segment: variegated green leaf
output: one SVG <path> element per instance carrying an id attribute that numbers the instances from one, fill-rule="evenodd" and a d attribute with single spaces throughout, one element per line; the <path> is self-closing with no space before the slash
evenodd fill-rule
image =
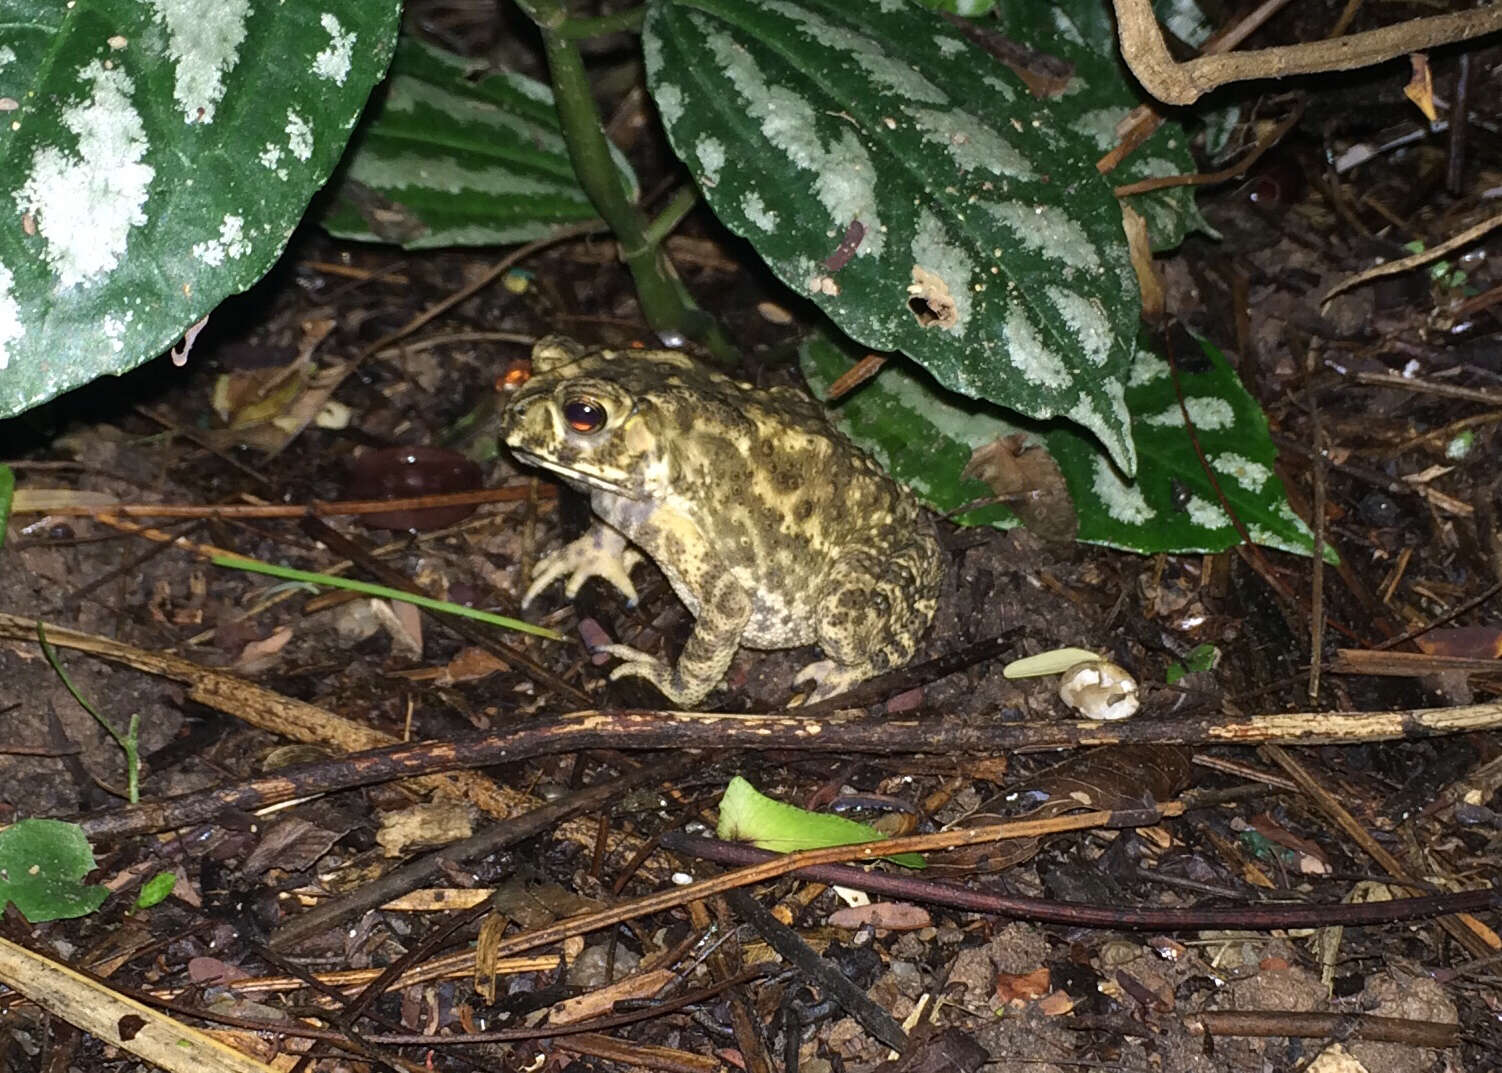
<path id="1" fill-rule="evenodd" d="M 920 4 L 937 10 L 951 12 L 967 18 L 975 18 L 990 12 L 996 5 L 996 0 L 917 0 Z"/>
<path id="2" fill-rule="evenodd" d="M 410 249 L 454 245 L 488 245 L 532 241 L 561 224 L 594 219 L 596 213 L 578 183 L 563 142 L 550 88 L 536 80 L 510 72 L 494 72 L 475 78 L 487 65 L 405 38 L 398 46 L 387 88 L 357 135 L 325 226 L 339 238 L 396 243 Z M 624 184 L 634 198 L 637 182 L 623 154 L 613 151 Z"/>
<path id="3" fill-rule="evenodd" d="M 395 44 L 398 0 L 324 0 L 320 4 L 258 4 L 236 0 L 0 0 L 0 200 L 9 210 L 10 225 L 0 230 L 0 416 L 12 414 L 102 374 L 124 371 L 161 352 L 223 299 L 258 280 L 284 247 L 312 195 L 326 180 Z"/>
<path id="4" fill-rule="evenodd" d="M 1073 64 L 1076 78 L 1052 107 L 1059 121 L 1073 125 L 1091 139 L 1097 156 L 1102 156 L 1118 144 L 1117 125 L 1138 105 L 1149 99 L 1138 87 L 1121 60 L 1108 5 L 1098 0 L 1060 0 L 1044 4 L 1017 3 L 998 6 L 995 19 L 980 24 Z M 1178 122 L 1166 121 L 1106 177 L 1113 186 L 1122 186 L 1142 180 L 1193 173 L 1198 169 L 1188 148 L 1188 139 Z M 1177 186 L 1129 197 L 1128 204 L 1145 217 L 1154 250 L 1166 250 L 1177 246 L 1191 230 L 1211 230 L 1196 206 L 1193 186 Z"/>
<path id="5" fill-rule="evenodd" d="M 1137 352 L 1126 394 L 1141 463 L 1135 480 L 1125 480 L 1093 441 L 1065 424 L 1032 422 L 944 390 L 914 366 L 893 362 L 832 412 L 843 429 L 934 509 L 946 512 L 992 496 L 986 483 L 960 476 L 973 451 L 1016 433 L 1047 450 L 1061 472 L 1077 513 L 1079 540 L 1142 552 L 1214 552 L 1236 545 L 1240 538 L 1201 465 L 1182 421 L 1167 362 L 1144 349 Z M 1256 542 L 1308 555 L 1313 547 L 1310 532 L 1288 506 L 1282 484 L 1274 472 L 1275 453 L 1262 412 L 1217 349 L 1203 342 L 1203 354 L 1179 354 L 1179 378 L 1199 441 L 1223 493 Z M 821 337 L 813 337 L 803 346 L 802 369 L 818 394 L 851 364 L 851 356 Z M 1009 526 L 1017 521 L 1004 507 L 992 505 L 956 517 L 958 523 Z"/>
<path id="6" fill-rule="evenodd" d="M 644 32 L 648 79 L 671 140 L 722 221 L 749 239 L 783 281 L 821 306 L 848 335 L 877 350 L 904 350 L 948 388 L 1040 418 L 1062 414 L 1090 429 L 1129 473 L 1137 466 L 1123 393 L 1140 305 L 1112 185 L 1096 172 L 1097 141 L 1049 102 L 1034 100 L 1015 73 L 964 37 L 938 14 L 901 0 L 852 5 L 831 0 L 652 0 Z"/>

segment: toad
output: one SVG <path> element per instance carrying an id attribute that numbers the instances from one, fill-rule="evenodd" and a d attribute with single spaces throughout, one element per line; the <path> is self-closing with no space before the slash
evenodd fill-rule
<path id="1" fill-rule="evenodd" d="M 814 680 L 814 699 L 835 695 L 868 677 L 907 663 L 934 613 L 945 563 L 932 521 L 910 494 L 831 424 L 820 404 L 792 387 L 760 389 L 713 371 L 677 351 L 591 349 L 553 335 L 536 343 L 531 375 L 504 408 L 502 437 L 519 460 L 550 470 L 589 496 L 597 522 L 586 534 L 543 559 L 522 603 L 524 607 L 560 576 L 571 599 L 589 576 L 600 576 L 635 603 L 631 572 L 644 553 L 655 562 L 696 621 L 676 665 L 621 643 L 602 648 L 623 661 L 610 677 L 644 677 L 679 707 L 694 707 L 720 683 L 738 647 L 776 649 L 818 643 L 825 658 L 805 667 L 794 681 Z"/>

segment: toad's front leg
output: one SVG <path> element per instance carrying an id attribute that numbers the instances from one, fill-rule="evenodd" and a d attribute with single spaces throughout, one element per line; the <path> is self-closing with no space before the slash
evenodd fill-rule
<path id="1" fill-rule="evenodd" d="M 633 606 L 638 599 L 629 573 L 642 559 L 640 553 L 629 546 L 626 537 L 611 526 L 597 521 L 585 534 L 545 557 L 539 563 L 537 573 L 522 600 L 523 609 L 558 577 L 566 575 L 565 596 L 571 600 L 588 578 L 597 576 L 608 582 L 625 596 Z"/>
<path id="2" fill-rule="evenodd" d="M 752 597 L 727 571 L 709 577 L 702 593 L 695 627 L 675 666 L 669 667 L 664 661 L 630 646 L 619 644 L 604 646 L 601 650 L 627 661 L 612 671 L 610 678 L 640 677 L 652 682 L 667 699 L 680 708 L 693 708 L 722 681 L 752 613 Z"/>

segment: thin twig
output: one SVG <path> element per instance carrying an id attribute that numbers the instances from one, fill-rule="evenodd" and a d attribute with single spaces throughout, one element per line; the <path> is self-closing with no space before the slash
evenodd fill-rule
<path id="1" fill-rule="evenodd" d="M 1439 245 L 1404 258 L 1382 264 L 1347 278 L 1333 286 L 1320 300 L 1321 309 L 1336 296 L 1352 288 L 1380 278 L 1405 272 L 1428 263 L 1474 241 L 1502 224 L 1502 213 L 1498 213 L 1454 236 Z M 1498 13 L 1502 13 L 1502 2 L 1493 5 Z"/>
<path id="2" fill-rule="evenodd" d="M 1375 386 L 1383 386 L 1411 392 L 1475 402 L 1493 406 L 1502 406 L 1502 392 L 1480 388 L 1474 388 L 1405 376 L 1395 373 L 1368 371 L 1358 371 L 1349 375 L 1358 383 Z M 1502 221 L 1501 214 L 1497 220 Z"/>
<path id="3" fill-rule="evenodd" d="M 1311 526 L 1313 543 L 1312 550 L 1309 675 L 1307 693 L 1312 703 L 1318 699 L 1323 655 L 1323 643 L 1325 628 L 1324 579 L 1326 485 L 1325 461 L 1328 447 L 1322 423 L 1317 391 L 1309 391 L 1308 399 L 1313 439 L 1310 470 L 1312 483 Z M 1312 377 L 1315 370 L 1315 348 L 1311 345 L 1306 351 L 1306 375 Z"/>

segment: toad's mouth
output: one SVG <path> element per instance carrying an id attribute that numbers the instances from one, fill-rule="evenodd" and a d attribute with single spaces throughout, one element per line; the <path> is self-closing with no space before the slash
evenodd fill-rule
<path id="1" fill-rule="evenodd" d="M 569 466 L 556 460 L 539 455 L 522 448 L 511 446 L 511 452 L 518 461 L 556 473 L 572 484 L 585 486 L 615 495 L 632 499 L 639 498 L 627 487 L 621 483 L 612 481 L 601 475 L 580 470 Z"/>

